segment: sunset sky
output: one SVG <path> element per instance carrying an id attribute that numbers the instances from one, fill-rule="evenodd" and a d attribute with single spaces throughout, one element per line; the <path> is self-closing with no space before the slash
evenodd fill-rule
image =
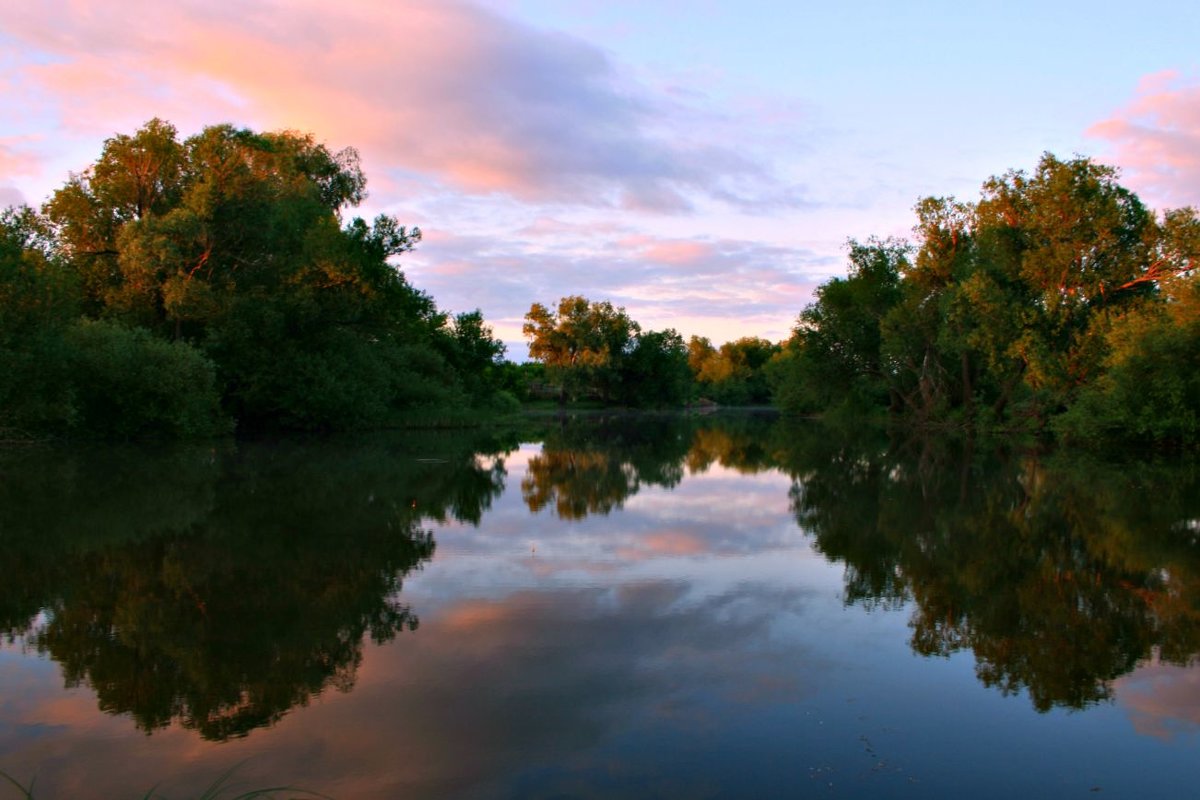
<path id="1" fill-rule="evenodd" d="M 530 304 L 576 293 L 622 305 L 646 328 L 672 327 L 720 342 L 748 334 L 783 339 L 817 284 L 843 271 L 846 239 L 909 233 L 915 199 L 932 194 L 972 198 L 988 175 L 1033 166 L 1042 152 L 1088 155 L 1122 167 L 1125 182 L 1156 208 L 1200 203 L 1200 3 L 1164 1 L 1151 7 L 1091 2 L 785 2 L 781 0 L 422 0 L 62 1 L 0 0 L 0 205 L 42 202 L 67 176 L 94 161 L 106 137 L 131 132 L 153 116 L 168 119 L 186 136 L 214 122 L 310 132 L 333 149 L 358 148 L 371 193 L 359 214 L 389 213 L 425 232 L 423 245 L 402 264 L 410 280 L 450 312 L 480 307 L 514 358 L 524 358 L 520 321 Z"/>

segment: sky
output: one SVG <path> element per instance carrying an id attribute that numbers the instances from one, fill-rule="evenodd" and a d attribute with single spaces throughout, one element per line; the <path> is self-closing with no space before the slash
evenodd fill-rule
<path id="1" fill-rule="evenodd" d="M 87 168 L 110 135 L 133 132 L 152 117 L 169 120 L 185 137 L 215 123 L 310 133 L 333 149 L 357 148 L 371 194 L 355 214 L 389 214 L 423 231 L 423 243 L 400 263 L 408 279 L 450 313 L 479 308 L 517 361 L 527 354 L 520 325 L 531 304 L 577 294 L 622 306 L 646 329 L 672 328 L 719 343 L 746 335 L 784 340 L 817 285 L 844 272 L 847 240 L 911 235 L 914 202 L 928 194 L 973 199 L 987 176 L 1033 167 L 1042 153 L 1089 156 L 1122 169 L 1122 181 L 1156 209 L 1200 204 L 1200 3 L 1165 0 L 1151 9 L 1101 0 L 982 3 L 934 0 L 822 3 L 797 0 L 426 0 L 122 0 L 0 0 L 0 205 L 43 202 L 70 174 Z"/>

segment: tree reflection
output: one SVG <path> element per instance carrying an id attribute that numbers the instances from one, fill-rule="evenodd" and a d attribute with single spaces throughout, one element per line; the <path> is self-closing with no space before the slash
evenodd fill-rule
<path id="1" fill-rule="evenodd" d="M 969 448 L 922 442 L 906 448 L 819 435 L 817 440 L 797 440 L 788 452 L 794 512 L 823 554 L 846 563 L 847 601 L 869 604 L 913 599 L 912 648 L 920 654 L 942 656 L 967 647 L 975 653 L 979 680 L 1006 693 L 1026 690 L 1039 711 L 1061 706 L 1077 708 L 1109 698 L 1112 681 L 1155 653 L 1170 663 L 1188 664 L 1200 650 L 1200 554 L 1194 522 L 1200 515 L 1200 486 L 1195 465 L 1079 463 L 1066 454 L 1052 459 L 1029 455 L 983 458 Z"/>
<path id="2" fill-rule="evenodd" d="M 384 642 L 419 622 L 400 594 L 403 578 L 432 557 L 429 520 L 479 522 L 503 488 L 506 472 L 501 457 L 518 439 L 434 435 L 173 449 L 6 453 L 0 460 L 0 631 L 59 661 L 68 685 L 91 685 L 106 711 L 130 715 L 147 732 L 176 722 L 214 740 L 245 735 L 331 687 L 346 690 L 355 680 L 365 638 Z M 610 513 L 645 486 L 671 487 L 716 465 L 743 473 L 779 468 L 792 477 L 791 510 L 820 553 L 845 565 L 845 598 L 851 604 L 911 607 L 912 649 L 936 657 L 970 649 L 981 682 L 1004 692 L 1027 692 L 1036 708 L 1083 707 L 1110 697 L 1112 681 L 1151 656 L 1172 664 L 1190 664 L 1200 652 L 1200 468 L 1195 461 L 1114 463 L 1020 452 L 993 452 L 962 442 L 896 442 L 870 430 L 834 431 L 820 425 L 761 417 L 663 415 L 544 421 L 526 434 L 544 443 L 521 481 L 522 498 L 532 512 L 549 509 L 565 520 Z"/>
<path id="3" fill-rule="evenodd" d="M 694 435 L 694 420 L 677 415 L 626 415 L 591 419 L 582 424 L 565 419 L 540 431 L 543 442 L 541 454 L 531 457 L 521 484 L 522 496 L 532 513 L 551 506 L 559 518 L 577 521 L 591 514 L 607 514 L 618 508 L 645 484 L 671 488 L 683 479 L 683 463 Z"/>
<path id="4" fill-rule="evenodd" d="M 176 722 L 210 740 L 225 740 L 274 722 L 329 686 L 343 691 L 353 686 L 365 636 L 380 643 L 417 626 L 418 618 L 399 598 L 403 577 L 431 558 L 436 543 L 421 522 L 431 518 L 476 521 L 502 490 L 505 471 L 501 458 L 485 466 L 475 456 L 479 443 L 440 437 L 426 447 L 408 436 L 403 443 L 347 441 L 279 446 L 262 444 L 216 451 L 206 448 L 159 453 L 99 451 L 61 458 L 52 453 L 26 453 L 6 459 L 0 490 L 0 558 L 8 568 L 0 592 L 0 623 L 10 640 L 16 637 L 60 663 L 67 686 L 90 685 L 104 711 L 129 715 L 147 733 Z"/>
<path id="5" fill-rule="evenodd" d="M 701 473 L 715 464 L 749 474 L 773 467 L 770 432 L 777 419 L 776 414 L 745 414 L 705 416 L 629 414 L 571 420 L 567 417 L 537 430 L 534 436 L 542 441 L 542 451 L 530 459 L 521 487 L 526 504 L 534 514 L 550 506 L 561 519 L 577 520 L 593 514 L 607 514 L 622 507 L 625 500 L 647 485 L 671 489 L 682 481 L 686 471 Z"/>

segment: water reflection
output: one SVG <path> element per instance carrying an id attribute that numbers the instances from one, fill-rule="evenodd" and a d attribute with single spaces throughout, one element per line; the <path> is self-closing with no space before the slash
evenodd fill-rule
<path id="1" fill-rule="evenodd" d="M 553 501 L 559 517 L 577 520 L 591 513 L 607 514 L 644 485 L 675 486 L 684 467 L 695 474 L 715 464 L 749 474 L 775 468 L 792 476 L 791 501 L 796 520 L 821 553 L 845 566 L 845 599 L 867 607 L 896 607 L 912 601 L 911 648 L 923 656 L 946 656 L 963 648 L 974 652 L 979 680 L 1007 694 L 1026 690 L 1035 708 L 1082 707 L 1111 698 L 1112 682 L 1151 656 L 1165 664 L 1189 665 L 1200 649 L 1200 472 L 1193 460 L 1108 463 L 1072 456 L 981 452 L 959 442 L 894 442 L 868 431 L 831 431 L 815 424 L 737 417 L 702 420 L 675 417 L 669 425 L 651 421 L 623 438 L 610 425 L 579 427 L 547 437 L 542 454 L 532 459 L 522 489 L 529 508 L 536 512 Z"/>
<path id="2" fill-rule="evenodd" d="M 791 448 L 787 467 L 797 477 L 791 494 L 798 523 L 811 532 L 821 553 L 846 564 L 847 599 L 867 605 L 913 599 L 911 646 L 919 654 L 942 656 L 963 648 L 974 652 L 979 680 L 1006 693 L 1027 690 L 1035 707 L 1043 711 L 1057 705 L 1078 708 L 1111 697 L 1111 681 L 1153 655 L 1167 663 L 1188 664 L 1200 649 L 1200 548 L 1185 522 L 1200 513 L 1200 484 L 1194 464 L 1103 464 L 1062 455 L 1044 459 L 1033 455 L 997 457 L 921 443 L 914 449 L 878 447 L 833 452 Z"/>
<path id="3" fill-rule="evenodd" d="M 622 507 L 623 502 L 643 486 L 655 485 L 671 489 L 683 479 L 683 464 L 689 452 L 695 432 L 694 421 L 677 415 L 598 417 L 589 424 L 568 424 L 566 420 L 542 429 L 539 436 L 542 442 L 541 452 L 529 460 L 525 477 L 521 481 L 522 495 L 531 512 L 535 513 L 552 506 L 559 519 L 578 520 L 592 514 L 606 514 Z"/>
<path id="4" fill-rule="evenodd" d="M 399 598 L 403 577 L 429 560 L 436 545 L 422 522 L 449 517 L 476 522 L 503 486 L 503 460 L 480 466 L 473 445 L 440 440 L 435 451 L 356 442 L 327 445 L 250 445 L 222 450 L 197 448 L 150 454 L 140 450 L 92 451 L 62 458 L 56 453 L 31 452 L 9 456 L 0 488 L 0 552 L 7 574 L 0 586 L 0 631 L 60 663 L 67 688 L 84 684 L 95 690 L 102 711 L 128 715 L 147 733 L 176 722 L 210 740 L 226 740 L 275 721 L 328 686 L 344 692 L 353 686 L 365 637 L 379 644 L 418 626 L 418 616 Z M 435 452 L 438 458 L 417 459 L 422 452 Z"/>
<path id="5" fill-rule="evenodd" d="M 600 775 L 620 738 L 623 757 L 671 736 L 696 736 L 764 715 L 746 735 L 799 730 L 798 704 L 855 661 L 828 649 L 855 630 L 870 630 L 872 613 L 909 619 L 906 648 L 923 657 L 971 656 L 978 681 L 1002 694 L 1022 693 L 1038 711 L 1084 708 L 1127 692 L 1138 729 L 1162 737 L 1196 721 L 1193 662 L 1200 647 L 1200 470 L 1190 461 L 1113 464 L 1020 452 L 988 452 L 962 444 L 890 441 L 867 431 L 839 432 L 770 417 L 662 417 L 542 421 L 505 436 L 430 434 L 169 450 L 24 451 L 0 458 L 0 632 L 55 661 L 68 685 L 89 687 L 102 711 L 129 716 L 143 732 L 176 727 L 222 742 L 257 730 L 296 759 L 284 773 L 302 778 L 297 752 L 310 752 L 314 719 L 338 732 L 322 739 L 324 774 L 402 746 L 427 765 L 423 778 L 397 774 L 384 792 L 345 786 L 349 797 L 420 788 L 430 794 L 512 794 L 507 763 L 533 753 L 541 778 L 569 793 L 578 774 Z M 813 627 L 811 576 L 785 571 L 811 557 L 804 542 L 841 569 L 837 620 Z M 284 716 L 328 691 L 355 687 L 359 706 L 310 708 L 305 726 L 287 728 Z M 895 659 L 870 664 L 871 679 L 889 695 L 917 694 Z M 436 553 L 446 579 L 414 597 L 411 579 Z M 697 764 L 679 762 L 679 773 L 657 779 L 680 795 L 705 790 L 684 778 Z M 637 769 L 666 769 L 673 755 L 655 750 Z M 373 656 L 377 679 L 363 695 L 363 675 Z M 859 741 L 859 716 L 840 731 Z M 536 554 L 520 537 L 543 537 Z M 827 728 L 803 740 L 817 749 Z M 540 446 L 514 453 L 522 439 Z"/>

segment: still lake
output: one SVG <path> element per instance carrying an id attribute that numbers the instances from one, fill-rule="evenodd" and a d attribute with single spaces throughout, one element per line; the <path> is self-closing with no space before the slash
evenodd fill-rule
<path id="1" fill-rule="evenodd" d="M 1066 453 L 993 452 L 954 443 L 896 442 L 768 416 L 717 414 L 531 420 L 506 432 L 413 432 L 168 447 L 31 447 L 0 451 L 0 769 L 45 798 L 195 797 L 232 767 L 231 791 L 288 784 L 339 798 L 806 797 L 1177 797 L 1196 791 L 1200 762 L 1200 466 L 1179 458 L 1117 463 Z"/>

